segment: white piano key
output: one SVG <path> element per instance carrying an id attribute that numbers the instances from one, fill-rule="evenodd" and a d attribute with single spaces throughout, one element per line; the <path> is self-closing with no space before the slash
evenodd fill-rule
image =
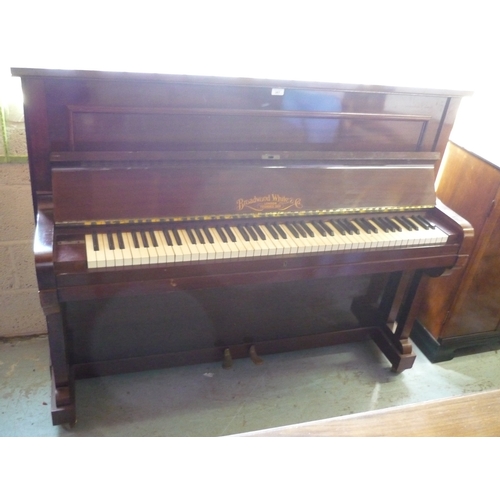
<path id="1" fill-rule="evenodd" d="M 222 260 L 231 258 L 232 251 L 228 244 L 222 240 L 216 228 L 207 228 L 215 242 L 213 244 L 216 254 L 216 258 Z"/>
<path id="2" fill-rule="evenodd" d="M 232 231 L 236 238 L 238 243 L 245 249 L 245 257 L 250 258 L 248 257 L 253 257 L 260 254 L 260 248 L 254 248 L 250 240 L 246 240 L 242 233 L 238 225 L 231 227 Z"/>
<path id="3" fill-rule="evenodd" d="M 125 237 L 126 238 L 128 242 L 128 250 L 129 250 L 132 257 L 132 265 L 140 265 L 143 263 L 142 260 L 142 255 L 140 249 L 135 246 L 131 231 L 126 233 L 121 233 L 125 241 Z"/>
<path id="4" fill-rule="evenodd" d="M 287 241 L 289 246 L 292 245 L 289 253 L 293 253 L 297 254 L 301 253 L 305 253 L 309 251 L 309 245 L 305 238 L 299 236 L 295 236 L 288 226 L 285 224 L 281 224 L 280 226 L 287 236 Z"/>
<path id="5" fill-rule="evenodd" d="M 176 245 L 179 250 L 180 259 L 184 262 L 195 261 L 199 261 L 199 256 L 198 252 L 196 248 L 191 248 L 191 244 L 188 238 L 183 229 L 177 229 L 176 231 L 181 241 L 181 245 Z M 194 255 L 192 254 L 194 250 Z"/>
<path id="6" fill-rule="evenodd" d="M 133 263 L 132 253 L 129 245 L 128 238 L 124 237 L 124 233 L 121 233 L 121 235 L 123 243 L 124 248 L 122 249 L 121 249 L 123 260 L 123 265 L 125 266 L 132 265 Z"/>
<path id="7" fill-rule="evenodd" d="M 219 227 L 220 231 L 224 234 L 226 238 L 226 242 L 224 243 L 231 251 L 231 257 L 233 258 L 244 257 L 246 253 L 246 252 L 245 248 L 241 247 L 240 247 L 236 244 L 237 243 L 232 241 L 229 234 L 225 228 L 223 227 Z"/>
<path id="8" fill-rule="evenodd" d="M 88 268 L 97 268 L 97 257 L 96 252 L 94 249 L 94 245 L 93 241 L 92 234 L 86 234 L 85 237 L 86 254 L 87 258 L 87 264 Z"/>
<path id="9" fill-rule="evenodd" d="M 276 255 L 278 251 L 278 250 L 274 242 L 271 240 L 269 235 L 265 232 L 263 228 L 264 226 L 261 224 L 255 224 L 259 231 L 259 236 L 264 237 L 263 241 L 262 239 L 262 244 L 264 244 L 266 248 L 266 255 Z"/>
<path id="10" fill-rule="evenodd" d="M 267 243 L 269 250 L 269 255 L 279 255 L 283 254 L 283 246 L 279 240 L 274 238 L 273 236 L 265 225 L 261 224 L 260 228 L 265 235 Z"/>
<path id="11" fill-rule="evenodd" d="M 155 231 L 154 232 L 157 241 L 159 245 L 159 248 L 157 248 L 158 255 L 158 259 L 159 263 L 170 263 L 175 262 L 175 253 L 172 247 L 167 242 L 163 232 L 159 230 Z"/>
<path id="12" fill-rule="evenodd" d="M 120 247 L 118 237 L 116 233 L 112 233 L 111 236 L 113 243 L 114 248 L 113 253 L 114 261 L 114 265 L 118 267 L 119 266 L 123 266 L 124 264 L 124 258 L 122 249 Z"/>
<path id="13" fill-rule="evenodd" d="M 149 231 L 145 231 L 144 234 L 146 238 L 148 245 L 147 250 L 149 258 L 149 263 L 152 264 L 156 264 L 159 262 L 159 258 L 157 250 L 153 243 L 153 241 L 150 234 L 149 235 Z M 143 243 L 142 238 L 141 241 Z"/>
<path id="14" fill-rule="evenodd" d="M 228 240 L 233 244 L 236 249 L 237 253 L 237 257 L 252 257 L 252 250 L 251 246 L 245 244 L 243 239 L 238 231 L 235 226 L 228 226 L 235 239 L 233 242 L 229 234 L 225 228 L 224 229 L 228 236 Z"/>
<path id="15" fill-rule="evenodd" d="M 177 243 L 173 230 L 169 229 L 167 232 L 172 242 L 172 249 L 175 255 L 175 262 L 185 262 L 191 260 L 191 253 L 188 248 L 183 242 L 183 238 L 180 238 L 179 234 L 180 243 L 181 244 Z"/>

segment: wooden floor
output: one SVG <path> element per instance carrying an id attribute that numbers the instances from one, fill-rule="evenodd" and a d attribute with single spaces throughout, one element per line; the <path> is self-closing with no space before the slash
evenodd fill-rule
<path id="1" fill-rule="evenodd" d="M 293 425 L 242 434 L 238 436 L 265 437 L 281 436 L 286 437 L 396 437 L 469 437 L 478 436 L 489 437 L 500 436 L 500 389 L 474 394 L 379 410 Z"/>

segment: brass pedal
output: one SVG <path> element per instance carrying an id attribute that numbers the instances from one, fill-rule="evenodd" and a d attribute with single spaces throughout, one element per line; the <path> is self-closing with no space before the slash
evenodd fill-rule
<path id="1" fill-rule="evenodd" d="M 256 352 L 255 346 L 252 345 L 250 348 L 249 353 L 250 358 L 254 364 L 259 365 L 263 364 L 263 359 L 258 356 Z"/>
<path id="2" fill-rule="evenodd" d="M 228 369 L 232 368 L 233 364 L 233 362 L 231 354 L 229 349 L 227 347 L 224 351 L 223 363 L 222 364 L 223 369 Z"/>

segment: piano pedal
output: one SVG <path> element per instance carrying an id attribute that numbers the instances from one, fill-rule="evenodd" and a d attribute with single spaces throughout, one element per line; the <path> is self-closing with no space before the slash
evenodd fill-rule
<path id="1" fill-rule="evenodd" d="M 229 349 L 227 347 L 224 351 L 223 361 L 222 365 L 223 369 L 228 369 L 232 368 L 233 364 L 233 362 L 231 354 Z"/>
<path id="2" fill-rule="evenodd" d="M 263 364 L 263 359 L 258 356 L 256 352 L 255 346 L 252 345 L 250 348 L 249 353 L 250 358 L 254 364 L 259 365 Z"/>

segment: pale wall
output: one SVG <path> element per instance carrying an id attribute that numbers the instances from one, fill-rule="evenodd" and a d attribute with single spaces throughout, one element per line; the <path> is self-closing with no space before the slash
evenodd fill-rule
<path id="1" fill-rule="evenodd" d="M 22 110 L 11 106 L 3 109 L 4 113 L 0 137 L 0 337 L 22 336 L 46 333 L 46 323 L 39 303 L 32 247 L 33 247 L 34 216 L 32 206 L 31 191 Z"/>

